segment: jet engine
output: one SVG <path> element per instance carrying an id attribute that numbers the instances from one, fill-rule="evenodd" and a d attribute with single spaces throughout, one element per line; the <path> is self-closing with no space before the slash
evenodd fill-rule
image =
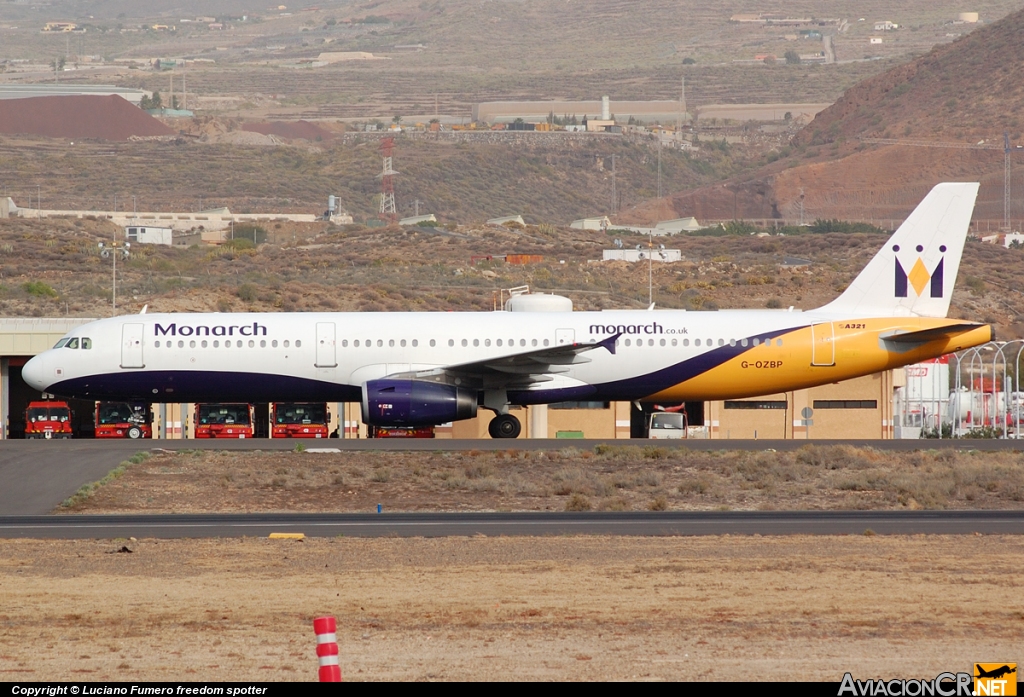
<path id="1" fill-rule="evenodd" d="M 366 423 L 378 426 L 426 426 L 474 418 L 477 412 L 477 392 L 445 384 L 416 380 L 383 378 L 366 382 L 362 387 L 362 419 Z"/>

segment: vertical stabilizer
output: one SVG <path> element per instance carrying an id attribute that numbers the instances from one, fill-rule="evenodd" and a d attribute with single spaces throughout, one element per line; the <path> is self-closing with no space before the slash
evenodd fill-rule
<path id="1" fill-rule="evenodd" d="M 839 298 L 819 310 L 844 317 L 869 316 L 901 316 L 946 317 L 979 187 L 979 183 L 941 183 L 934 187 Z"/>

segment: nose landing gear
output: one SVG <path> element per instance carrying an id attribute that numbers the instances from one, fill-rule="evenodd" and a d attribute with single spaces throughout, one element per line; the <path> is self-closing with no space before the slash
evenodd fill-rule
<path id="1" fill-rule="evenodd" d="M 514 439 L 519 437 L 522 429 L 521 424 L 517 417 L 510 414 L 500 414 L 491 420 L 488 427 L 489 434 L 493 439 L 506 438 Z"/>

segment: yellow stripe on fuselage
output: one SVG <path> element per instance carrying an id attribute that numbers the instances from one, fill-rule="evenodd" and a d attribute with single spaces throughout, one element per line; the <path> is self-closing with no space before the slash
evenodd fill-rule
<path id="1" fill-rule="evenodd" d="M 751 347 L 739 355 L 695 377 L 652 395 L 646 399 L 661 401 L 681 401 L 735 399 L 778 393 L 841 381 L 911 364 L 985 343 L 992 339 L 992 328 L 988 325 L 918 345 L 910 344 L 888 351 L 879 336 L 896 332 L 913 332 L 959 324 L 964 324 L 962 320 L 919 318 L 877 318 L 832 322 L 832 331 L 827 322 L 790 331 L 774 337 L 770 342 Z"/>

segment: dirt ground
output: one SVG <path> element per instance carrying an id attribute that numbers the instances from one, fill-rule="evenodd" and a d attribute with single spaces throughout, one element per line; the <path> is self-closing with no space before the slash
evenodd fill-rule
<path id="1" fill-rule="evenodd" d="M 614 537 L 270 540 L 0 541 L 0 680 L 315 680 L 317 671 L 312 618 L 325 613 L 337 616 L 342 671 L 346 680 L 838 680 L 846 670 L 858 678 L 931 677 L 942 671 L 968 671 L 973 661 L 1019 661 L 1024 638 L 1024 602 L 1020 595 L 1024 542 L 1020 537 L 731 537 L 629 538 Z"/>
<path id="2" fill-rule="evenodd" d="M 810 445 L 794 452 L 692 451 L 661 446 L 603 446 L 586 450 L 570 447 L 550 451 L 452 452 L 259 452 L 193 451 L 140 453 L 109 476 L 101 486 L 87 485 L 57 510 L 64 513 L 169 513 L 286 511 L 339 512 L 373 511 L 379 503 L 385 511 L 554 510 L 746 510 L 1016 508 L 1024 506 L 1024 454 L 953 451 L 884 452 L 865 447 Z M 329 447 L 320 440 L 307 447 Z"/>

